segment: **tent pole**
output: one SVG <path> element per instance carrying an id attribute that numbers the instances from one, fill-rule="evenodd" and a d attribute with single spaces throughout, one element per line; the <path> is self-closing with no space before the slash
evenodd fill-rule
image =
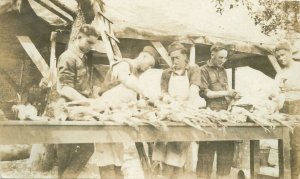
<path id="1" fill-rule="evenodd" d="M 276 59 L 273 55 L 268 55 L 268 59 L 272 65 L 274 69 L 276 72 L 277 73 L 279 73 L 281 70 L 281 68 Z"/>
<path id="2" fill-rule="evenodd" d="M 23 96 L 23 92 L 24 92 L 22 87 L 24 75 L 25 62 L 24 58 L 22 61 L 21 72 L 19 82 L 19 86 L 21 91 L 20 96 L 20 101 L 22 101 Z"/>
<path id="3" fill-rule="evenodd" d="M 232 68 L 232 89 L 235 89 L 236 83 L 236 75 L 235 77 L 236 73 L 236 69 L 234 65 L 232 64 L 233 65 Z"/>

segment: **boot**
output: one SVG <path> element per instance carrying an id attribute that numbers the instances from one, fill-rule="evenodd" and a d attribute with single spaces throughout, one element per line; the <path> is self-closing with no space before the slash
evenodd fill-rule
<path id="1" fill-rule="evenodd" d="M 300 174 L 300 150 L 291 150 L 291 171 L 292 179 L 298 179 L 298 178 Z"/>
<path id="2" fill-rule="evenodd" d="M 109 166 L 99 167 L 99 171 L 101 179 L 112 179 L 110 178 L 118 179 L 122 179 L 124 178 L 123 173 L 121 169 L 121 167 L 113 165 L 107 165 Z"/>

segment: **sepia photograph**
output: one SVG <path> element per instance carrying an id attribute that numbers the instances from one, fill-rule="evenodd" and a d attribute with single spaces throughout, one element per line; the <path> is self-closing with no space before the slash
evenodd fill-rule
<path id="1" fill-rule="evenodd" d="M 0 0 L 0 178 L 77 179 L 300 179 L 300 0 Z"/>

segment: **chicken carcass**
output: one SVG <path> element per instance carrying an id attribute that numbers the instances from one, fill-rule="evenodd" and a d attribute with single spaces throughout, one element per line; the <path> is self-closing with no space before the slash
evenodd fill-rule
<path id="1" fill-rule="evenodd" d="M 25 105 L 21 104 L 12 106 L 12 111 L 18 114 L 17 115 L 17 116 L 19 120 L 39 120 L 40 118 L 38 116 L 38 112 L 36 108 L 32 105 L 28 103 L 28 104 Z"/>

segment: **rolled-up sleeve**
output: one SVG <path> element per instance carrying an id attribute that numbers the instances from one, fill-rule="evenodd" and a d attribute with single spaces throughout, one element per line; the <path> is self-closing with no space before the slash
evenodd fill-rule
<path id="1" fill-rule="evenodd" d="M 192 66 L 194 67 L 190 67 L 189 73 L 189 77 L 190 85 L 195 85 L 199 87 L 200 89 L 201 81 L 201 77 L 200 70 L 199 66 Z"/>
<path id="2" fill-rule="evenodd" d="M 67 58 L 64 56 L 62 56 L 59 60 L 57 67 L 58 72 L 57 76 L 61 86 L 68 86 L 74 88 L 75 83 L 76 71 L 76 60 L 73 58 Z"/>
<path id="3" fill-rule="evenodd" d="M 162 93 L 166 93 L 168 92 L 168 88 L 171 75 L 171 70 L 169 69 L 167 69 L 163 71 L 161 78 L 161 87 Z"/>
<path id="4" fill-rule="evenodd" d="M 208 71 L 204 68 L 202 66 L 199 71 L 200 71 L 200 96 L 204 98 L 206 98 L 206 94 L 208 90 L 209 92 L 209 85 L 208 78 L 209 80 L 209 75 Z"/>

